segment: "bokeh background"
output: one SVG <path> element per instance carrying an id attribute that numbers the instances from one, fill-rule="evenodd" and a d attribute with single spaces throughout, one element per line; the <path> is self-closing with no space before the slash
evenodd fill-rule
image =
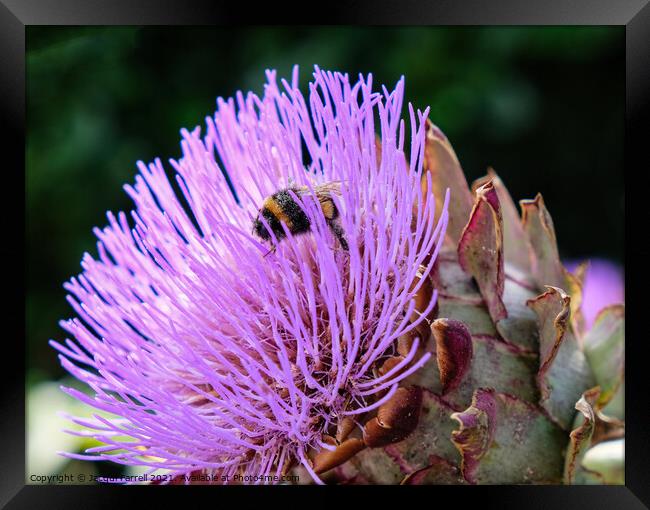
<path id="1" fill-rule="evenodd" d="M 28 419 L 28 473 L 44 474 L 62 473 L 116 475 L 122 472 L 120 466 L 69 461 L 54 454 L 56 450 L 76 450 L 93 443 L 60 433 L 67 423 L 56 415 L 57 409 L 75 413 L 76 404 L 57 389 L 60 383 L 71 385 L 47 341 L 65 337 L 57 322 L 72 315 L 61 284 L 79 271 L 83 252 L 96 253 L 92 227 L 106 224 L 105 211 L 131 210 L 131 203 L 121 185 L 134 181 L 136 161 L 180 157 L 180 127 L 192 128 L 213 112 L 217 96 L 229 97 L 239 89 L 261 93 L 265 69 L 271 68 L 288 77 L 294 64 L 301 65 L 301 84 L 306 85 L 314 65 L 352 74 L 373 72 L 375 83 L 392 86 L 404 74 L 407 98 L 418 108 L 431 107 L 430 118 L 448 135 L 471 182 L 493 166 L 509 188 L 514 199 L 531 198 L 540 190 L 554 219 L 562 257 L 573 260 L 596 258 L 622 265 L 624 221 L 623 146 L 624 124 L 624 29 L 620 27 L 369 28 L 307 27 L 246 28 L 27 27 L 27 145 L 26 149 L 27 279 L 26 311 Z"/>

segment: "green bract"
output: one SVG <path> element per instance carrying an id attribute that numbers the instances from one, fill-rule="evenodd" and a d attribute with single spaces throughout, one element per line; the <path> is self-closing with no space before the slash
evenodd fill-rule
<path id="1" fill-rule="evenodd" d="M 401 338 L 395 355 L 378 371 L 385 372 L 401 360 L 416 334 L 427 341 L 421 350 L 435 353 L 428 363 L 402 383 L 403 389 L 377 411 L 328 441 L 338 449 L 314 453 L 314 464 L 325 480 L 338 483 L 427 484 L 622 483 L 622 477 L 609 474 L 622 472 L 623 456 L 592 463 L 597 468 L 587 469 L 582 462 L 589 450 L 598 443 L 623 436 L 622 405 L 612 405 L 622 398 L 624 371 L 624 304 L 605 307 L 590 330 L 585 329 L 580 310 L 585 267 L 569 274 L 560 261 L 552 219 L 541 196 L 520 202 L 521 214 L 500 179 L 492 169 L 470 189 L 453 149 L 439 129 L 428 123 L 423 189 L 430 185 L 439 205 L 443 203 L 445 190 L 450 189 L 449 221 L 445 243 L 417 308 L 423 310 L 437 289 L 438 307 L 426 328 L 420 328 L 409 338 Z"/>

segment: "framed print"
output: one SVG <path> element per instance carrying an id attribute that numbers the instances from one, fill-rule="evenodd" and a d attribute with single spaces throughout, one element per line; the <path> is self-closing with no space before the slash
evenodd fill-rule
<path id="1" fill-rule="evenodd" d="M 317 21 L 223 3 L 29 1 L 4 0 L 0 8 L 3 73 L 0 87 L 6 146 L 5 259 L 10 335 L 5 343 L 2 501 L 9 508 L 65 506 L 81 494 L 95 505 L 119 505 L 125 490 L 160 494 L 161 487 L 202 485 L 246 499 L 286 491 L 403 490 L 462 491 L 500 508 L 542 507 L 643 508 L 648 504 L 648 443 L 641 300 L 625 298 L 646 283 L 641 242 L 630 250 L 625 242 L 642 238 L 645 217 L 642 179 L 631 172 L 646 168 L 649 8 L 646 1 L 549 3 L 498 2 L 360 2 L 328 8 Z"/>

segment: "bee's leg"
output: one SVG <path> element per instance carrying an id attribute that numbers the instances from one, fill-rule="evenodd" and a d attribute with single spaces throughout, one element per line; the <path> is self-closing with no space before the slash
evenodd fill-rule
<path id="1" fill-rule="evenodd" d="M 332 231 L 337 238 L 341 246 L 345 251 L 349 251 L 349 247 L 342 228 L 339 224 L 334 221 L 329 221 L 328 223 Z"/>
<path id="2" fill-rule="evenodd" d="M 271 248 L 263 257 L 264 258 L 265 258 L 269 255 L 275 253 L 277 247 L 274 243 Z"/>

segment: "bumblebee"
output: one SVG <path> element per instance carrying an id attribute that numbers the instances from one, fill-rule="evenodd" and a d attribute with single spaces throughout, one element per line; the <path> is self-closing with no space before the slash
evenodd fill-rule
<path id="1" fill-rule="evenodd" d="M 271 241 L 270 234 L 259 217 L 264 217 L 279 242 L 285 237 L 285 232 L 282 226 L 282 222 L 286 225 L 288 230 L 294 235 L 304 234 L 310 231 L 311 227 L 309 218 L 291 196 L 290 191 L 299 197 L 310 193 L 309 188 L 305 186 L 301 187 L 293 186 L 276 192 L 265 199 L 253 224 L 253 233 L 265 241 Z M 335 194 L 340 196 L 341 186 L 339 182 L 331 182 L 312 187 L 319 202 L 328 225 L 344 250 L 348 251 L 348 245 L 342 228 L 338 222 L 339 212 L 331 196 Z"/>

